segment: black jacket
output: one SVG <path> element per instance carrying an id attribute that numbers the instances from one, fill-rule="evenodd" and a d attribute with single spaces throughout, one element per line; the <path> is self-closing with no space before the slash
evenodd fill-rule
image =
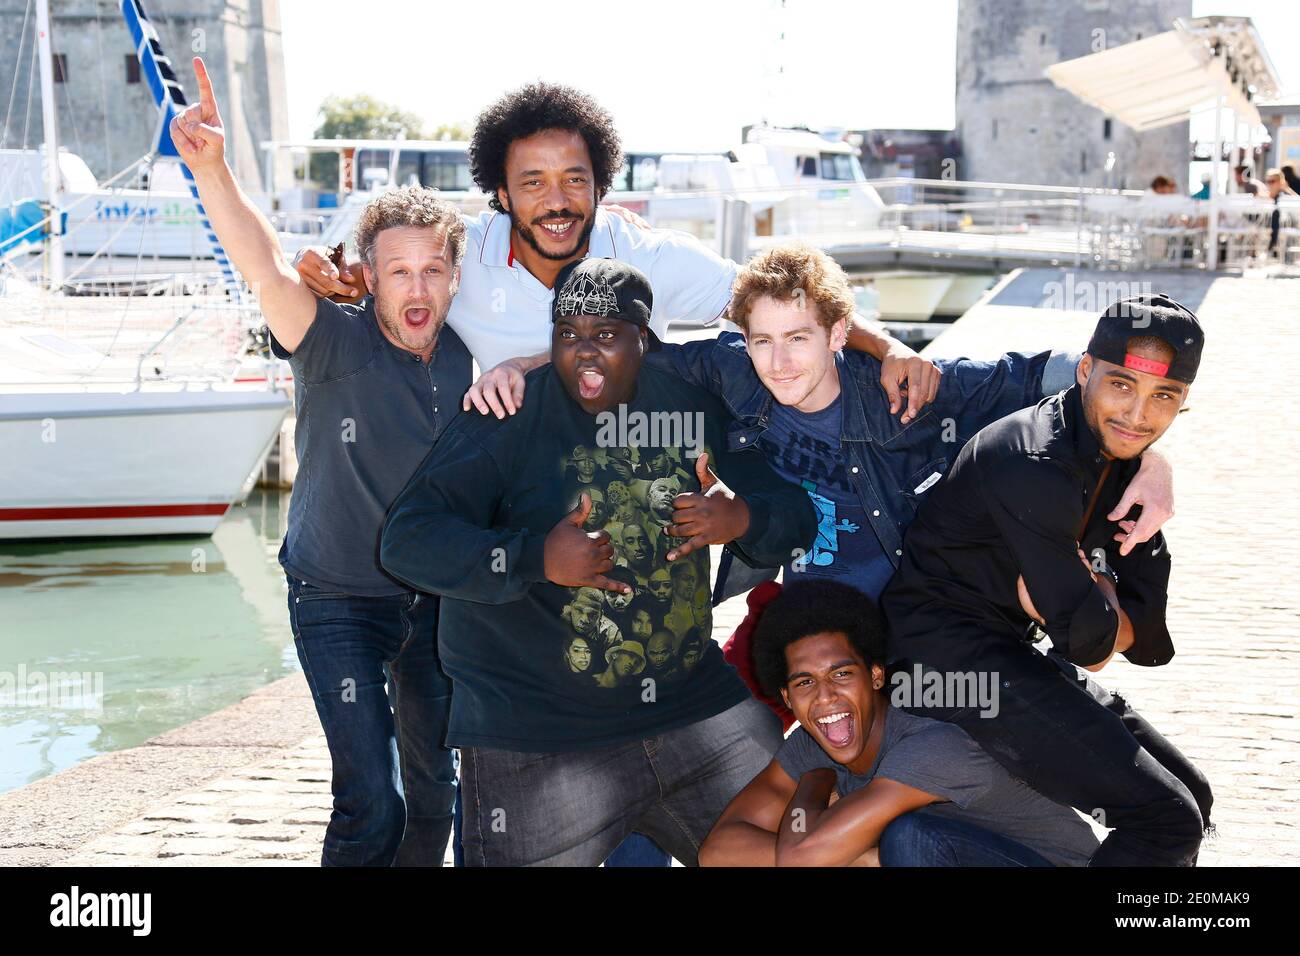
<path id="1" fill-rule="evenodd" d="M 1170 559 L 1162 533 L 1121 558 L 1114 536 L 1119 527 L 1107 518 L 1140 465 L 1139 460 L 1108 460 L 1084 419 L 1080 389 L 1076 385 L 982 429 L 962 450 L 948 474 L 932 491 L 906 536 L 903 563 L 881 600 L 890 625 L 889 659 L 949 668 L 977 668 L 982 649 L 1034 636 L 1033 622 L 1020 606 L 1016 581 L 1021 574 L 1055 648 L 1072 662 L 1086 667 L 1105 659 L 1113 645 L 1119 617 L 1076 554 L 1081 547 L 1097 567 L 1101 558 L 1118 576 L 1117 595 L 1134 628 L 1134 643 L 1125 655 L 1132 663 L 1151 666 L 1167 663 L 1174 653 L 1165 618 Z"/>

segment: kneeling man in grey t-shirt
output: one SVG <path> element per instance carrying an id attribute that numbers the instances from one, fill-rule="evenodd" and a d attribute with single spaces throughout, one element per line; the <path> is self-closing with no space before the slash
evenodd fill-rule
<path id="1" fill-rule="evenodd" d="M 800 723 L 765 769 L 731 801 L 700 850 L 701 865 L 1085 866 L 1099 842 L 1090 825 L 1073 809 L 1053 802 L 1005 771 L 956 725 L 911 715 L 890 705 L 885 688 L 883 622 L 873 601 L 856 589 L 837 582 L 813 579 L 791 583 L 765 607 L 753 638 L 753 661 L 758 681 L 770 696 L 780 695 Z"/>

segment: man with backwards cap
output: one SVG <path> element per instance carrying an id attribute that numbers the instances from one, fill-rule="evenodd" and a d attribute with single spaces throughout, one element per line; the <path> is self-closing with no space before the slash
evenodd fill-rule
<path id="1" fill-rule="evenodd" d="M 902 564 L 881 599 L 891 629 L 887 646 L 892 692 L 909 712 L 956 723 L 1007 769 L 1050 798 L 1085 812 L 1112 830 L 1091 860 L 1091 865 L 1192 865 L 1208 823 L 1212 797 L 1205 776 L 1117 695 L 1107 692 L 1075 667 L 1097 672 L 1118 652 L 1142 667 L 1166 664 L 1175 653 L 1165 621 L 1170 556 L 1162 533 L 1126 555 L 1120 555 L 1110 514 L 1136 471 L 1142 453 L 1170 427 L 1186 399 L 1200 359 L 1204 335 L 1194 314 L 1166 296 L 1154 294 L 1119 301 L 1101 316 L 1071 387 L 996 422 L 975 434 L 920 509 L 906 536 Z M 995 674 L 996 708 L 977 708 L 933 688 L 960 688 L 964 675 Z M 1045 631 L 1051 647 L 1041 654 L 1032 644 Z"/>
<path id="2" fill-rule="evenodd" d="M 649 667 L 647 647 L 634 632 L 608 628 L 577 659 L 572 652 L 574 614 L 599 615 L 576 606 L 596 588 L 630 596 L 672 566 L 689 565 L 696 583 L 709 580 L 709 545 L 728 543 L 742 560 L 769 567 L 816 539 L 816 516 L 806 492 L 776 475 L 759 452 L 727 450 L 725 409 L 705 391 L 642 363 L 643 354 L 660 343 L 649 327 L 652 297 L 645 274 L 615 259 L 584 258 L 557 275 L 550 363 L 527 374 L 528 401 L 511 417 L 464 415 L 451 424 L 392 507 L 381 541 L 381 559 L 388 572 L 418 589 L 442 595 L 438 645 L 453 688 L 448 744 L 460 748 L 466 865 L 597 865 L 633 831 L 643 833 L 688 866 L 728 801 L 766 765 L 781 742 L 780 722 L 749 691 L 714 643 L 684 640 L 667 661 L 657 641 L 655 668 Z M 620 470 L 570 474 L 569 462 L 589 458 L 576 450 L 619 449 L 614 460 L 682 462 L 689 474 L 668 515 L 657 514 L 649 495 L 635 495 L 623 504 L 634 512 L 588 530 L 592 484 L 623 482 Z M 656 547 L 644 547 L 618 571 L 609 528 L 618 524 L 656 534 Z"/>

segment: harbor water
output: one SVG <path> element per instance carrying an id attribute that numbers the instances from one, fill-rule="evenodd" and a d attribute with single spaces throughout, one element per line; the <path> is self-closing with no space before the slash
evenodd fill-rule
<path id="1" fill-rule="evenodd" d="M 17 542 L 0 542 L 0 792 L 8 791 L 102 753 L 127 748 L 240 700 L 252 690 L 298 669 L 285 603 L 285 580 L 276 559 L 287 516 L 289 492 L 255 490 L 244 505 L 234 506 L 212 536 Z"/>

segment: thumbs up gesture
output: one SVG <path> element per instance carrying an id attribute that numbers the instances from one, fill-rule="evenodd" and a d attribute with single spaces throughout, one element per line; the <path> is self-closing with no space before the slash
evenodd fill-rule
<path id="1" fill-rule="evenodd" d="M 673 561 L 699 548 L 715 544 L 724 544 L 744 535 L 748 529 L 750 518 L 748 505 L 719 480 L 708 464 L 708 455 L 706 451 L 697 458 L 695 471 L 702 491 L 676 495 L 674 499 L 674 523 L 665 530 L 670 536 L 689 538 L 667 554 L 667 560 Z"/>
<path id="2" fill-rule="evenodd" d="M 170 128 L 170 134 L 183 162 L 196 174 L 216 168 L 224 162 L 225 134 L 210 79 L 202 59 L 195 56 L 194 64 L 200 99 L 173 118 Z"/>
<path id="3" fill-rule="evenodd" d="M 556 524 L 548 534 L 544 544 L 544 569 L 547 579 L 556 584 L 568 587 L 594 587 L 625 594 L 631 593 L 631 585 L 607 578 L 604 573 L 614 568 L 614 552 L 609 533 L 603 530 L 588 532 L 582 529 L 592 509 L 592 502 L 589 494 L 583 493 L 576 507 Z"/>

